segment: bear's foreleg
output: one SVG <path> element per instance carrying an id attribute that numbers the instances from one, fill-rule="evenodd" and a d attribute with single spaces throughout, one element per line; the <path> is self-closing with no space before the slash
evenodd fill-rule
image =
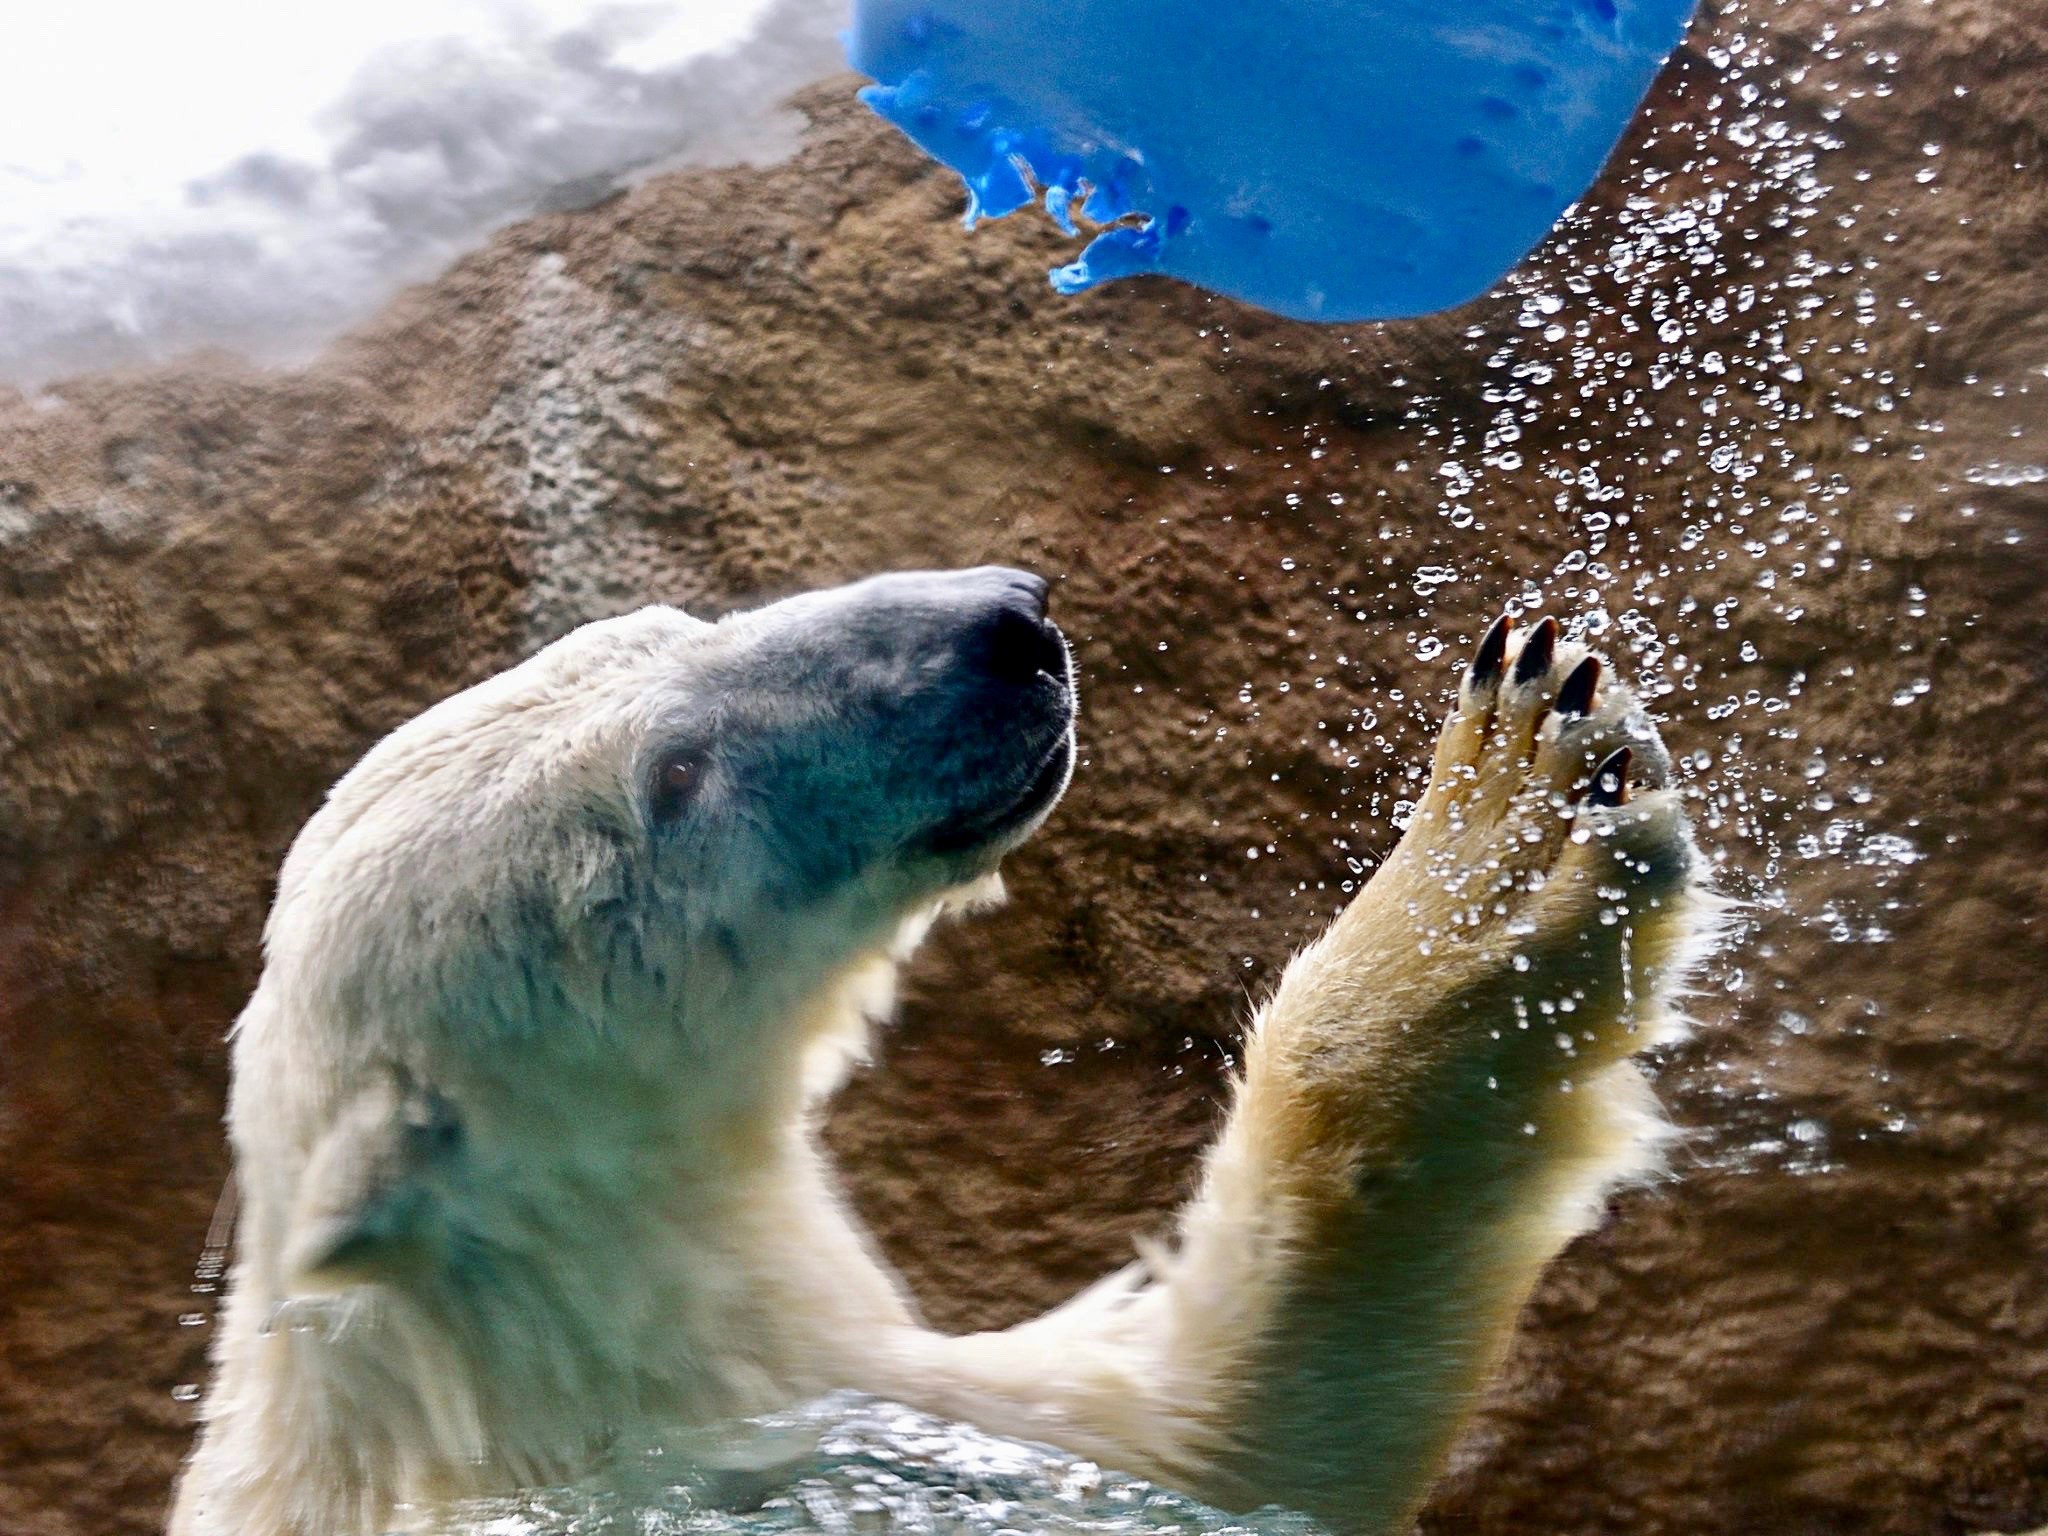
<path id="1" fill-rule="evenodd" d="M 1630 1056 L 1674 1032 L 1673 992 L 1704 947 L 1713 911 L 1661 742 L 1633 696 L 1546 618 L 1517 647 L 1505 618 L 1486 637 L 1438 743 L 1433 778 L 1396 849 L 1334 926 L 1295 959 L 1253 1025 L 1235 1105 L 1169 1253 L 1155 1254 L 1043 1317 L 1003 1333 L 934 1341 L 919 1370 L 931 1405 L 1025 1437 L 1057 1442 L 1242 1509 L 1271 1502 L 1312 1512 L 1342 1531 L 1402 1530 L 1471 1408 L 1545 1262 L 1597 1216 L 1606 1190 L 1654 1166 L 1665 1123 Z"/>

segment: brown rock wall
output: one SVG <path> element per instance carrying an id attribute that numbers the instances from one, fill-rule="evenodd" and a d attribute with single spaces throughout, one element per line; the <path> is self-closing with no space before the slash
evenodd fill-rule
<path id="1" fill-rule="evenodd" d="M 941 936 L 913 972 L 903 1021 L 830 1124 L 853 1195 L 938 1320 L 966 1327 L 1017 1318 L 1119 1260 L 1180 1195 L 1210 1124 L 1244 1005 L 1379 852 L 1461 654 L 1506 599 L 1576 617 L 1666 691 L 1658 702 L 1744 925 L 1659 1081 L 1690 1135 L 1672 1184 L 1626 1197 L 1542 1287 L 1505 1376 L 1425 1521 L 1439 1531 L 1950 1533 L 2047 1517 L 2047 1051 L 2038 1028 L 2048 765 L 2040 626 L 2048 341 L 2048 13 L 2034 0 L 1726 5 L 1702 20 L 1600 187 L 1503 291 L 1449 318 L 1317 331 L 1149 282 L 1062 301 L 1042 281 L 1060 243 L 1027 216 L 962 235 L 956 187 L 826 87 L 802 154 L 769 172 L 692 172 L 507 232 L 301 375 L 264 377 L 213 362 L 0 401 L 0 1443 L 0 1530 L 79 1536 L 150 1530 L 188 1429 L 174 1387 L 202 1379 L 190 1268 L 221 1176 L 222 1034 L 250 983 L 271 871 L 325 784 L 397 719 L 583 619 L 659 597 L 709 609 L 892 566 L 1019 560 L 1054 575 L 1085 680 L 1084 762 L 1068 805 L 1012 869 L 1009 909 Z"/>

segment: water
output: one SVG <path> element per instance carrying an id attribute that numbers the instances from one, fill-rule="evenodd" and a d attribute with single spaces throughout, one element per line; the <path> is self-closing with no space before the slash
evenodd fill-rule
<path id="1" fill-rule="evenodd" d="M 1299 621 L 1298 655 L 1220 672 L 1201 724 L 1248 746 L 1243 768 L 1277 809 L 1231 833 L 1230 864 L 1249 868 L 1247 915 L 1298 910 L 1298 943 L 1347 895 L 1415 793 L 1418 756 L 1485 606 L 1554 613 L 1596 640 L 1662 716 L 1722 889 L 1744 901 L 1743 926 L 1710 977 L 1699 1039 L 1661 1066 L 1660 1087 L 1686 1124 L 1677 1186 L 1630 1204 L 1531 1328 L 1514 1408 L 1450 1507 L 1515 1511 L 1514 1497 L 1579 1502 L 1553 1529 L 1616 1523 L 1579 1515 L 1604 1497 L 1682 1527 L 1664 1502 L 1705 1484 L 1725 1513 L 1695 1528 L 1770 1529 L 1756 1508 L 1775 1494 L 1891 1513 L 1942 1499 L 1926 1529 L 2025 1473 L 1997 1460 L 2025 1384 L 2005 1377 L 2027 1285 L 2031 1032 L 1982 999 L 2019 925 L 2000 916 L 2014 887 L 1980 874 L 2028 824 L 1975 813 L 2026 760 L 2011 745 L 2028 716 L 1997 717 L 2002 674 L 2025 675 L 1975 574 L 1978 545 L 2028 559 L 2036 542 L 2017 495 L 2048 481 L 2037 435 L 2040 353 L 1980 357 L 2002 333 L 1961 300 L 1963 269 L 1920 239 L 1958 195 L 1965 139 L 1899 172 L 1876 136 L 1897 115 L 1884 98 L 1923 71 L 1758 0 L 1727 5 L 1645 142 L 1507 290 L 1512 320 L 1465 333 L 1485 382 L 1450 390 L 1415 365 L 1413 393 L 1358 431 L 1325 415 L 1284 413 L 1269 449 L 1297 479 L 1250 472 L 1228 511 L 1259 561 L 1259 593 Z M 1282 1529 L 1290 1516 L 1248 1526 L 1062 1458 L 871 1404 L 838 1403 L 749 1431 L 761 1463 L 687 1478 L 650 1465 L 638 1491 L 572 1488 L 467 1510 L 455 1531 Z M 1358 788 L 1344 819 L 1308 815 L 1268 785 L 1297 764 L 1258 736 L 1260 711 L 1300 713 L 1314 699 L 1301 729 Z M 1358 677 L 1347 661 L 1388 628 L 1415 668 Z M 1234 472 L 1236 447 L 1161 468 L 1175 490 Z M 1901 1361 L 1954 1428 L 1898 1408 Z M 1267 343 L 1217 327 L 1196 333 L 1221 359 Z M 1313 517 L 1341 528 L 1341 559 L 1311 540 Z M 1942 335 L 1973 337 L 1965 384 Z M 1912 1296 L 1940 1298 L 1939 1316 L 1919 1323 Z M 1591 1273 L 1599 1312 L 1575 1310 Z"/>
<path id="2" fill-rule="evenodd" d="M 846 1393 L 728 1429 L 675 1439 L 603 1481 L 474 1502 L 430 1528 L 449 1536 L 678 1536 L 689 1533 L 747 1536 L 772 1533 L 928 1533 L 964 1536 L 1043 1533 L 1053 1536 L 1118 1536 L 1122 1533 L 1175 1532 L 1196 1536 L 1316 1536 L 1319 1528 L 1303 1516 L 1272 1510 L 1247 1518 L 1229 1517 L 1200 1503 L 1048 1448 L 1003 1439 L 887 1402 Z"/>
<path id="3" fill-rule="evenodd" d="M 1598 194 L 1565 215 L 1544 252 L 1502 283 L 1512 326 L 1468 328 L 1466 353 L 1486 359 L 1478 404 L 1417 371 L 1391 466 L 1316 424 L 1270 448 L 1299 466 L 1304 499 L 1351 506 L 1352 545 L 1333 563 L 1288 557 L 1303 607 L 1366 625 L 1402 625 L 1415 660 L 1449 680 L 1472 637 L 1444 646 L 1440 616 L 1479 591 L 1524 614 L 1550 612 L 1607 653 L 1663 722 L 1720 890 L 1742 902 L 1736 931 L 1707 984 L 1729 1002 L 1697 1010 L 1712 1024 L 1780 1002 L 1852 1010 L 1875 972 L 1788 958 L 1893 945 L 1959 833 L 1933 840 L 1901 780 L 1926 737 L 1939 659 L 1980 624 L 1952 573 L 1998 493 L 2048 482 L 2025 423 L 2039 417 L 2034 378 L 1987 369 L 1962 380 L 2009 441 L 1994 455 L 1940 420 L 1925 359 L 1965 307 L 1955 263 L 1868 229 L 1900 219 L 1902 204 L 1954 197 L 1959 147 L 1917 138 L 1899 175 L 1859 137 L 1892 113 L 1901 57 L 1763 4 L 1736 0 L 1703 30 L 1687 88 L 1652 106 L 1648 129 L 1612 164 Z M 1774 1043 L 1737 1067 L 1699 1046 L 1664 1080 L 1668 1097 L 1713 1101 L 1689 1155 L 1719 1168 L 1810 1173 L 1838 1166 L 1824 1150 L 1915 1134 L 1911 1116 L 1834 1127 L 1839 1061 L 1822 1069 L 1814 1040 L 1796 1046 L 1800 1070 L 1781 1074 Z M 1326 733 L 1340 762 L 1389 765 L 1360 822 L 1334 830 L 1352 842 L 1405 803 L 1399 768 L 1431 729 L 1443 689 L 1424 681 L 1409 700 L 1368 694 Z M 1332 892 L 1301 882 L 1305 932 L 1330 914 Z M 1248 682 L 1239 703 L 1268 700 L 1283 686 L 1269 676 Z M 1950 562 L 1934 581 L 1902 552 Z M 1283 837 L 1267 859 L 1298 856 Z"/>

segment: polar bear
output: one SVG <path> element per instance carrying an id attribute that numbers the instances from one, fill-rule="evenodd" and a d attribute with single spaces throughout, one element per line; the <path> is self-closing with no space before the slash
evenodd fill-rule
<path id="1" fill-rule="evenodd" d="M 702 1425 L 848 1387 L 1094 1458 L 1236 1509 L 1277 1501 L 1349 1531 L 1392 1532 L 1410 1517 L 1547 1258 L 1597 1214 L 1603 1192 L 1653 1161 L 1664 1124 L 1630 1056 L 1674 1028 L 1673 996 L 1712 919 L 1697 856 L 1655 732 L 1632 696 L 1550 619 L 1486 634 L 1437 744 L 1433 776 L 1396 849 L 1328 932 L 1298 955 L 1253 1022 L 1231 1113 L 1171 1241 L 1039 1319 L 964 1338 L 929 1331 L 846 1208 L 810 1134 L 816 1110 L 889 1002 L 891 974 L 938 912 L 973 902 L 1062 794 L 1075 757 L 1072 665 L 1038 577 L 987 569 L 886 576 L 707 622 L 663 606 L 591 624 L 393 731 L 336 785 L 283 864 L 259 983 L 235 1029 L 230 1123 L 244 1212 L 200 1438 L 170 1517 L 175 1536 L 345 1536 L 430 1523 L 440 1502 L 585 1474 L 660 1425 Z"/>

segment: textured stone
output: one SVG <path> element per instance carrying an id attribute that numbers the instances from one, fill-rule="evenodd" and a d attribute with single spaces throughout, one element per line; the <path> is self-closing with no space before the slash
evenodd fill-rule
<path id="1" fill-rule="evenodd" d="M 1011 907 L 940 936 L 912 973 L 903 1019 L 830 1120 L 851 1193 L 938 1322 L 980 1327 L 1052 1302 L 1163 1222 L 1213 1121 L 1246 1003 L 1380 852 L 1461 655 L 1509 598 L 1588 622 L 1623 666 L 1669 685 L 1657 702 L 1731 893 L 1754 903 L 1659 1082 L 1690 1134 L 1667 1185 L 1631 1195 L 1556 1268 L 1425 1522 L 1432 1531 L 1928 1533 L 2020 1528 L 2048 1517 L 2048 1126 L 2039 1007 L 2048 823 L 2040 638 L 2047 331 L 2048 12 L 2035 0 L 1787 0 L 1703 17 L 1597 191 L 1503 290 L 1446 318 L 1393 326 L 1314 330 L 1146 281 L 1061 300 L 1043 286 L 1060 241 L 1024 220 L 961 233 L 955 184 L 825 86 L 800 155 L 768 172 L 694 171 L 509 230 L 299 375 L 255 375 L 218 360 L 0 401 L 0 1530 L 90 1536 L 152 1530 L 189 1425 L 173 1388 L 201 1380 L 208 1300 L 188 1287 L 222 1172 L 223 1034 L 249 984 L 275 861 L 328 782 L 390 724 L 583 619 L 661 597 L 707 611 L 887 567 L 1015 560 L 1053 574 L 1084 677 L 1083 763 L 1070 801 L 1010 871 Z"/>

